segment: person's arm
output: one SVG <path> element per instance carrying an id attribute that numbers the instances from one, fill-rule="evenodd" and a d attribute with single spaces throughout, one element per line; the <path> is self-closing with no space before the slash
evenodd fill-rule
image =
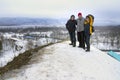
<path id="1" fill-rule="evenodd" d="M 69 19 L 66 24 L 66 29 L 69 30 Z"/>
<path id="2" fill-rule="evenodd" d="M 89 23 L 88 28 L 88 32 L 90 36 L 91 34 L 91 27 Z"/>
<path id="3" fill-rule="evenodd" d="M 75 20 L 75 24 L 77 25 L 77 20 Z"/>

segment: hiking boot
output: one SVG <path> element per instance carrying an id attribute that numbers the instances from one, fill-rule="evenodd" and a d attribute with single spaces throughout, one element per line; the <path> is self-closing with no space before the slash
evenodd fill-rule
<path id="1" fill-rule="evenodd" d="M 90 50 L 86 50 L 86 52 L 90 52 Z"/>
<path id="2" fill-rule="evenodd" d="M 69 45 L 73 45 L 71 42 Z"/>
<path id="3" fill-rule="evenodd" d="M 85 47 L 82 48 L 85 50 Z"/>
<path id="4" fill-rule="evenodd" d="M 82 48 L 83 47 L 79 45 L 78 48 Z"/>
<path id="5" fill-rule="evenodd" d="M 75 43 L 73 46 L 74 47 L 76 47 Z"/>
<path id="6" fill-rule="evenodd" d="M 90 47 L 87 47 L 87 48 L 86 52 L 90 52 Z"/>
<path id="7" fill-rule="evenodd" d="M 76 47 L 76 42 L 74 42 L 73 45 L 73 47 Z"/>

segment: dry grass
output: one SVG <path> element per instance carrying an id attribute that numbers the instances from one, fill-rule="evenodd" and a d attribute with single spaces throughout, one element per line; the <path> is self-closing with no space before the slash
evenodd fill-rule
<path id="1" fill-rule="evenodd" d="M 35 48 L 36 49 L 31 49 L 26 51 L 13 59 L 14 60 L 10 62 L 5 66 L 0 68 L 0 75 L 2 75 L 7 72 L 15 69 L 19 69 L 21 66 L 25 65 L 30 61 L 32 54 L 32 53 L 37 52 L 41 49 L 48 46 L 54 44 L 52 43 L 49 44 Z"/>
<path id="2" fill-rule="evenodd" d="M 20 55 L 16 57 L 12 60 L 14 61 L 9 62 L 6 66 L 2 67 L 0 67 L 0 76 L 9 71 L 16 69 L 18 69 L 24 65 L 28 64 L 28 63 L 31 59 L 32 58 L 32 54 L 39 51 L 41 49 L 54 44 L 56 43 L 49 43 L 49 44 L 43 46 L 37 47 L 38 48 L 28 50 L 21 54 L 18 54 Z M 63 40 L 58 42 L 57 43 L 60 43 L 65 41 L 67 40 Z M 41 53 L 41 55 L 42 55 L 42 54 Z"/>

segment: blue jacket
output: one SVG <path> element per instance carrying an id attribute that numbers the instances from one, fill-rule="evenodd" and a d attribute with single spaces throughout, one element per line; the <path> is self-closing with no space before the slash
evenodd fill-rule
<path id="1" fill-rule="evenodd" d="M 88 23 L 84 24 L 84 31 L 86 36 L 89 35 L 90 35 L 90 25 L 91 24 Z"/>

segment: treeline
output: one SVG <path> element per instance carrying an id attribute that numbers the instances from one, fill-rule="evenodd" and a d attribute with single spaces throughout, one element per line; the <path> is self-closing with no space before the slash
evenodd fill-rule
<path id="1" fill-rule="evenodd" d="M 112 32 L 116 31 L 119 32 L 120 30 L 120 25 L 116 26 L 95 26 L 95 29 L 101 31 L 112 31 L 110 32 L 114 31 Z"/>
<path id="2" fill-rule="evenodd" d="M 110 50 L 108 49 L 112 50 L 110 49 L 119 50 L 120 48 L 120 26 L 110 26 L 106 27 L 95 27 L 96 32 L 95 30 L 93 37 L 92 35 L 92 41 L 91 39 L 92 44 L 97 44 L 96 48 L 97 47 L 98 49 L 100 45 L 101 46 L 100 44 L 104 45 L 104 47 L 102 47 L 102 50 Z"/>
<path id="3" fill-rule="evenodd" d="M 12 32 L 16 33 L 20 32 L 18 33 L 28 32 L 41 31 L 53 31 L 62 30 L 66 30 L 65 27 L 40 27 L 34 26 L 36 27 L 23 28 L 22 27 L 20 28 L 15 27 L 17 28 L 9 28 L 11 27 L 5 28 L 0 28 L 0 32 L 4 33 L 7 32 Z"/>

